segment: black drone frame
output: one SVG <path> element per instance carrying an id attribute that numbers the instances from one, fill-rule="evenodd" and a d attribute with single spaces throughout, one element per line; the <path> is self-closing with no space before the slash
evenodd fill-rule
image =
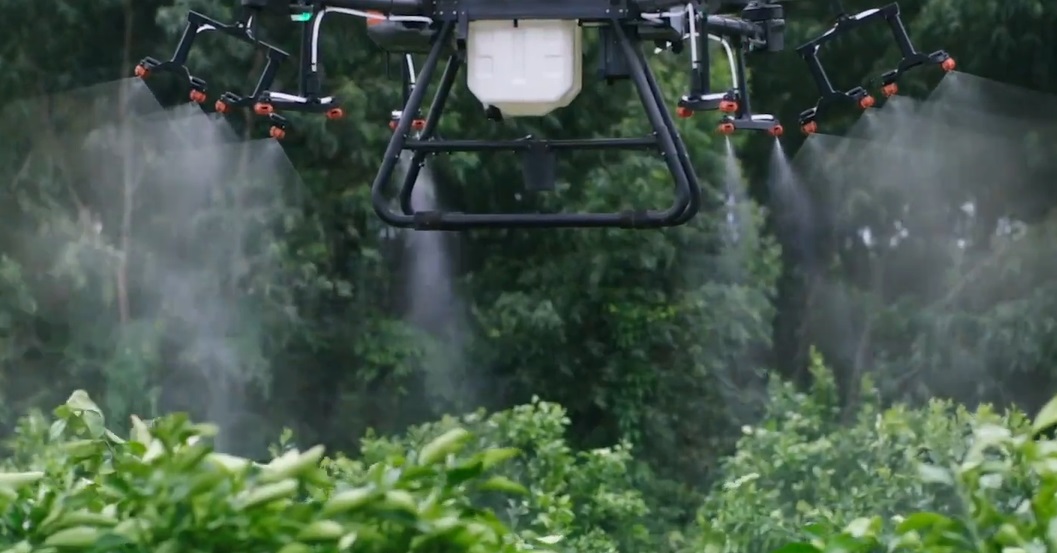
<path id="1" fill-rule="evenodd" d="M 797 48 L 797 53 L 807 62 L 810 73 L 821 95 L 815 106 L 802 112 L 799 117 L 800 128 L 807 135 L 818 131 L 817 119 L 823 109 L 836 104 L 853 104 L 864 110 L 875 106 L 875 100 L 864 87 L 858 86 L 846 91 L 839 91 L 833 85 L 818 56 L 819 51 L 824 45 L 853 30 L 883 19 L 889 27 L 902 57 L 896 68 L 881 75 L 880 82 L 883 95 L 890 97 L 898 92 L 898 79 L 909 70 L 924 65 L 938 65 L 946 72 L 954 71 L 956 65 L 954 59 L 945 51 L 939 50 L 927 55 L 916 50 L 902 21 L 898 3 L 891 3 L 881 8 L 867 10 L 851 16 L 840 14 L 834 26 L 820 36 Z"/>
<path id="2" fill-rule="evenodd" d="M 459 45 L 465 38 L 459 31 L 471 19 L 466 14 L 440 19 L 441 26 L 426 61 L 405 99 L 403 110 L 394 111 L 395 133 L 384 155 L 383 164 L 372 186 L 372 202 L 379 217 L 389 225 L 419 229 L 448 230 L 471 228 L 554 227 L 610 227 L 645 228 L 681 225 L 700 210 L 701 192 L 684 145 L 664 104 L 663 96 L 643 54 L 640 44 L 645 41 L 681 43 L 682 32 L 678 29 L 632 25 L 612 14 L 610 2 L 594 2 L 595 6 L 566 6 L 549 8 L 546 13 L 490 3 L 486 10 L 479 7 L 467 11 L 482 19 L 522 19 L 536 17 L 577 19 L 599 25 L 603 41 L 603 77 L 607 80 L 624 77 L 632 79 L 655 133 L 649 138 L 627 138 L 546 140 L 530 137 L 504 141 L 466 140 L 444 140 L 436 137 L 436 128 L 464 59 L 459 48 L 447 55 L 447 64 L 425 119 L 399 117 L 402 113 L 418 114 L 425 100 L 425 87 L 431 82 L 449 40 L 454 37 Z M 523 177 L 529 190 L 550 190 L 554 187 L 556 155 L 560 150 L 660 150 L 676 182 L 676 201 L 669 209 L 659 212 L 524 214 L 476 214 L 415 211 L 411 204 L 414 187 L 428 154 L 497 151 L 520 152 L 523 157 Z M 782 25 L 773 25 L 774 33 L 753 22 L 701 13 L 702 32 L 697 34 L 696 51 L 707 53 L 692 60 L 691 93 L 682 99 L 679 108 L 693 112 L 721 109 L 732 93 L 711 95 L 708 80 L 707 31 L 728 36 L 762 37 L 777 34 L 772 44 L 779 44 Z M 392 210 L 384 193 L 403 151 L 414 152 L 399 194 L 400 213 Z M 777 122 L 764 126 L 750 114 L 747 101 L 735 110 L 740 128 L 771 131 Z M 737 86 L 746 91 L 743 79 Z"/>
<path id="3" fill-rule="evenodd" d="M 476 228 L 591 227 L 657 228 L 684 224 L 700 210 L 701 196 L 700 188 L 687 151 L 664 105 L 664 99 L 642 53 L 621 23 L 615 20 L 611 27 L 627 59 L 629 71 L 653 130 L 652 136 L 641 138 L 605 138 L 550 140 L 528 137 L 512 140 L 448 140 L 435 138 L 436 129 L 464 59 L 459 51 L 450 55 L 418 137 L 410 138 L 415 117 L 400 117 L 383 157 L 382 164 L 372 186 L 372 203 L 379 217 L 392 226 L 425 230 L 455 230 Z M 527 184 L 534 189 L 551 188 L 555 176 L 556 152 L 574 150 L 651 150 L 660 149 L 675 182 L 675 201 L 664 211 L 633 211 L 613 213 L 459 213 L 432 211 L 413 211 L 410 196 L 428 154 L 460 152 L 520 152 L 524 159 L 524 174 Z M 441 21 L 434 44 L 417 77 L 401 113 L 416 114 L 424 104 L 426 90 L 434 75 L 449 41 L 455 37 L 459 20 Z M 400 192 L 400 212 L 391 209 L 385 190 L 395 172 L 402 151 L 413 151 L 411 163 Z M 566 17 L 586 19 L 589 14 L 571 14 Z"/>
<path id="4" fill-rule="evenodd" d="M 345 12 L 370 17 L 381 24 L 368 25 L 368 34 L 383 50 L 404 55 L 404 106 L 393 112 L 390 123 L 393 133 L 372 186 L 372 204 L 382 221 L 397 227 L 436 230 L 480 228 L 583 227 L 657 228 L 686 224 L 701 208 L 701 189 L 684 144 L 641 48 L 649 41 L 679 51 L 685 32 L 670 11 L 660 21 L 646 22 L 641 15 L 687 5 L 686 0 L 360 0 L 241 0 L 243 10 L 240 22 L 227 26 L 192 11 L 175 55 L 167 62 L 145 58 L 137 75 L 165 69 L 183 71 L 191 84 L 193 101 L 204 102 L 205 84 L 184 67 L 195 36 L 202 30 L 216 30 L 268 51 L 268 63 L 251 95 L 223 94 L 216 104 L 218 112 L 251 105 L 256 113 L 270 117 L 273 138 L 283 138 L 287 123 L 278 113 L 289 111 L 324 113 L 334 119 L 342 114 L 337 101 L 321 94 L 322 74 L 318 62 L 319 26 L 327 12 Z M 602 70 L 605 81 L 631 79 L 653 132 L 643 137 L 547 140 L 531 136 L 510 140 L 445 140 L 435 133 L 460 68 L 465 64 L 465 48 L 470 20 L 528 20 L 532 19 L 578 20 L 583 26 L 598 27 L 603 42 Z M 641 150 L 659 152 L 671 173 L 675 187 L 673 204 L 664 210 L 636 210 L 611 213 L 459 213 L 412 210 L 410 198 L 421 169 L 428 155 L 459 152 L 515 152 L 523 155 L 523 176 L 529 190 L 552 190 L 555 185 L 558 152 L 571 150 Z M 703 31 L 693 36 L 704 45 L 709 33 L 738 40 L 739 52 L 757 45 L 780 50 L 784 25 L 780 7 L 755 0 L 709 0 L 713 7 L 743 6 L 742 17 L 708 15 L 698 2 L 690 2 L 695 23 Z M 278 63 L 289 55 L 259 40 L 254 30 L 255 18 L 264 14 L 287 16 L 306 23 L 302 36 L 298 95 L 272 92 Z M 704 112 L 730 105 L 709 100 L 707 49 L 693 64 L 691 92 L 679 108 Z M 738 106 L 732 119 L 738 129 L 772 130 L 776 122 L 763 126 L 750 111 L 744 79 L 744 60 L 739 54 L 741 79 L 735 84 Z M 404 151 L 412 151 L 412 160 L 399 194 L 399 210 L 392 209 L 384 193 Z M 425 119 L 418 115 L 442 59 L 446 64 Z M 416 76 L 411 64 L 411 52 L 428 54 Z M 485 114 L 497 120 L 503 115 L 490 105 Z M 425 24 L 407 24 L 408 19 L 424 20 Z"/>

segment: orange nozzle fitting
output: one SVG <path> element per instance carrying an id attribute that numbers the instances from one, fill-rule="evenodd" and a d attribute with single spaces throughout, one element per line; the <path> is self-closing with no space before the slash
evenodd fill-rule
<path id="1" fill-rule="evenodd" d="M 424 130 L 427 122 L 423 119 L 413 119 L 411 126 L 411 130 L 418 131 Z M 396 130 L 399 124 L 399 120 L 391 120 L 389 123 L 389 127 L 392 131 Z"/>
<path id="2" fill-rule="evenodd" d="M 332 120 L 338 120 L 344 118 L 345 112 L 340 108 L 334 108 L 327 111 L 326 114 L 327 119 Z"/>
<path id="3" fill-rule="evenodd" d="M 263 116 L 272 114 L 275 110 L 273 105 L 266 103 L 256 103 L 254 106 L 254 111 L 257 115 L 261 115 Z"/>
<path id="4" fill-rule="evenodd" d="M 776 124 L 768 131 L 770 135 L 776 138 L 781 137 L 784 133 L 784 129 L 782 125 Z"/>
<path id="5" fill-rule="evenodd" d="M 882 91 L 885 97 L 890 97 L 894 96 L 898 93 L 899 89 L 897 83 L 890 83 L 882 87 Z"/>
<path id="6" fill-rule="evenodd" d="M 813 121 L 808 121 L 810 122 L 804 123 L 801 127 L 801 131 L 806 135 L 810 135 L 816 133 L 818 130 L 818 126 L 817 122 Z"/>
<path id="7" fill-rule="evenodd" d="M 875 98 L 868 95 L 859 100 L 859 105 L 863 110 L 868 109 L 874 106 L 876 102 Z"/>
<path id="8" fill-rule="evenodd" d="M 372 26 L 380 24 L 385 22 L 386 20 L 385 16 L 380 11 L 367 11 L 368 17 L 366 18 L 366 22 L 367 26 Z"/>
<path id="9" fill-rule="evenodd" d="M 272 126 L 269 131 L 270 137 L 276 140 L 282 140 L 285 138 L 286 134 L 285 130 L 281 128 L 276 126 Z"/>
<path id="10" fill-rule="evenodd" d="M 722 100 L 719 104 L 718 108 L 720 112 L 729 113 L 735 113 L 738 109 L 738 102 L 731 100 Z"/>
<path id="11" fill-rule="evenodd" d="M 951 72 L 955 70 L 957 66 L 956 61 L 952 58 L 948 58 L 941 63 L 941 69 L 947 72 Z"/>
<path id="12" fill-rule="evenodd" d="M 205 92 L 198 90 L 192 90 L 189 94 L 189 98 L 192 102 L 196 103 L 201 104 L 205 102 L 207 98 Z"/>
<path id="13" fill-rule="evenodd" d="M 229 112 L 230 106 L 222 100 L 217 100 L 214 105 L 215 111 L 221 114 L 225 114 Z"/>
<path id="14" fill-rule="evenodd" d="M 681 106 L 676 107 L 676 113 L 677 117 L 682 118 L 689 118 L 694 115 L 694 111 L 687 107 Z"/>
<path id="15" fill-rule="evenodd" d="M 139 78 L 146 79 L 150 74 L 150 70 L 145 66 L 139 63 L 134 69 L 134 75 Z"/>
<path id="16" fill-rule="evenodd" d="M 733 123 L 725 122 L 727 123 L 721 123 L 716 129 L 718 133 L 725 135 L 730 135 L 734 133 L 735 127 Z"/>

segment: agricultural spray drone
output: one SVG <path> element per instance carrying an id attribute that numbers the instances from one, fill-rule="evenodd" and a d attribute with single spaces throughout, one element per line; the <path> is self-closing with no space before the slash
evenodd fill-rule
<path id="1" fill-rule="evenodd" d="M 429 230 L 531 227 L 600 227 L 655 228 L 680 225 L 690 220 L 701 209 L 701 191 L 686 149 L 643 52 L 643 43 L 676 53 L 690 50 L 690 87 L 675 108 L 680 118 L 714 110 L 723 114 L 717 130 L 725 135 L 739 130 L 762 131 L 778 138 L 784 131 L 775 116 L 752 113 L 746 80 L 746 54 L 783 51 L 785 22 L 782 0 L 298 0 L 241 0 L 239 19 L 225 24 L 194 11 L 188 14 L 187 26 L 171 60 L 145 59 L 135 68 L 141 78 L 160 71 L 173 71 L 187 79 L 192 102 L 206 102 L 206 84 L 185 66 L 196 35 L 211 30 L 250 44 L 265 54 L 267 61 L 253 90 L 247 96 L 225 91 L 214 103 L 218 113 L 246 107 L 271 121 L 271 137 L 282 139 L 290 126 L 282 114 L 292 112 L 320 113 L 333 120 L 345 116 L 339 100 L 324 92 L 319 46 L 321 24 L 325 16 L 336 14 L 366 18 L 368 35 L 382 50 L 403 56 L 403 105 L 390 114 L 389 123 L 393 133 L 372 186 L 373 207 L 381 219 L 392 226 Z M 661 154 L 675 182 L 675 200 L 666 210 L 639 210 L 611 213 L 460 213 L 414 210 L 410 204 L 413 188 L 427 155 L 458 152 L 520 152 L 526 189 L 537 191 L 554 190 L 558 152 L 574 150 L 646 150 Z M 583 77 L 583 31 L 586 27 L 597 31 L 599 40 L 599 77 L 608 83 L 631 80 L 653 131 L 646 137 L 550 140 L 528 136 L 513 140 L 443 140 L 435 133 L 459 71 L 465 66 L 467 84 L 488 119 L 543 116 L 569 105 L 581 92 Z M 273 91 L 278 67 L 290 54 L 260 38 L 257 22 L 264 17 L 288 18 L 303 24 L 297 93 Z M 716 93 L 710 83 L 709 40 L 723 44 L 733 79 L 733 87 Z M 391 208 L 384 192 L 404 151 L 414 152 L 400 191 L 400 211 Z M 801 51 L 820 85 L 828 82 L 814 53 L 826 36 L 814 41 L 810 56 Z M 432 83 L 442 60 L 447 60 L 425 117 L 421 113 L 427 87 Z M 905 62 L 892 76 L 893 83 L 905 69 L 923 62 Z M 800 122 L 809 131 L 822 100 L 808 119 Z M 420 69 L 415 70 L 414 55 L 427 56 Z M 824 102 L 835 94 L 830 87 L 822 90 Z"/>

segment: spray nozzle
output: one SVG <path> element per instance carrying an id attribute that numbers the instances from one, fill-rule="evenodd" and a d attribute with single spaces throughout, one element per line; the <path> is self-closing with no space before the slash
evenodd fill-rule
<path id="1" fill-rule="evenodd" d="M 272 113 L 267 116 L 271 125 L 269 132 L 269 136 L 276 140 L 283 140 L 286 136 L 288 125 L 288 121 L 280 115 Z"/>
<path id="2" fill-rule="evenodd" d="M 390 129 L 395 132 L 397 129 L 403 116 L 402 110 L 395 110 L 391 112 L 389 124 Z M 421 114 L 416 114 L 417 116 L 413 119 L 410 127 L 414 132 L 419 133 L 425 129 L 426 124 L 425 120 L 421 118 Z"/>

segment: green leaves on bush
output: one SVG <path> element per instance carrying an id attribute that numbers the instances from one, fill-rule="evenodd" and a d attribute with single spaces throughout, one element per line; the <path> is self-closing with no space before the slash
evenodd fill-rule
<path id="1" fill-rule="evenodd" d="M 463 451 L 474 436 L 463 428 L 453 428 L 413 451 L 395 452 L 366 466 L 344 458 L 326 459 L 321 445 L 304 451 L 289 450 L 265 464 L 214 452 L 211 443 L 216 427 L 192 423 L 183 415 L 173 415 L 147 422 L 134 417 L 128 440 L 107 431 L 103 413 L 83 391 L 77 391 L 58 409 L 47 433 L 40 432 L 41 420 L 24 420 L 7 473 L 0 474 L 0 533 L 11 552 L 199 552 L 270 551 L 284 553 L 355 551 L 370 553 L 447 552 L 504 553 L 548 550 L 561 536 L 533 539 L 514 533 L 491 512 L 468 499 L 478 491 L 525 492 L 517 483 L 489 472 L 517 454 L 510 449 L 484 449 L 471 454 Z M 29 459 L 33 472 L 16 465 Z"/>
<path id="2" fill-rule="evenodd" d="M 477 413 L 411 428 L 403 437 L 366 437 L 360 459 L 325 455 L 324 447 L 285 450 L 265 464 L 219 453 L 211 447 L 217 429 L 174 414 L 147 422 L 132 416 L 128 439 L 107 430 L 105 415 L 84 392 L 75 392 L 49 422 L 39 415 L 23 418 L 0 473 L 0 533 L 3 553 L 102 553 L 251 551 L 293 553 L 353 551 L 359 553 L 597 553 L 653 551 L 823 553 L 1000 551 L 1018 553 L 1057 549 L 1057 442 L 1038 436 L 1055 422 L 1054 407 L 1047 404 L 1033 422 L 1017 412 L 1000 415 L 983 406 L 974 412 L 940 401 L 919 409 L 868 403 L 851 415 L 839 407 L 833 377 L 816 358 L 814 388 L 804 393 L 782 383 L 772 383 L 770 411 L 758 426 L 746 427 L 737 452 L 724 463 L 725 476 L 704 502 L 699 514 L 700 532 L 684 537 L 676 531 L 663 538 L 647 523 L 652 514 L 643 497 L 643 485 L 627 445 L 577 452 L 564 441 L 568 418 L 560 406 L 540 401 L 489 415 Z M 860 397 L 877 396 L 868 384 Z"/>
<path id="3" fill-rule="evenodd" d="M 1057 550 L 1057 441 L 1041 438 L 1039 433 L 1057 424 L 1057 398 L 1046 405 L 1032 423 L 1018 411 L 999 416 L 985 406 L 973 413 L 935 401 L 927 409 L 913 410 L 898 406 L 883 411 L 868 404 L 852 427 L 834 426 L 819 413 L 805 421 L 802 414 L 815 399 L 787 388 L 761 428 L 749 429 L 728 469 L 730 477 L 710 500 L 704 539 L 711 551 L 744 551 L 759 545 L 776 553 L 887 552 L 942 553 L 961 551 L 1001 551 L 1005 553 L 1031 553 Z"/>
<path id="4" fill-rule="evenodd" d="M 457 442 L 480 457 L 483 471 L 495 468 L 497 473 L 475 488 L 476 492 L 525 490 L 519 482 L 526 484 L 528 494 L 511 496 L 479 495 L 479 503 L 491 506 L 506 522 L 523 536 L 541 540 L 562 552 L 595 553 L 658 551 L 662 543 L 647 528 L 651 514 L 633 468 L 635 464 L 629 444 L 578 452 L 567 442 L 566 434 L 570 421 L 562 406 L 534 398 L 531 403 L 489 414 L 482 411 L 457 418 L 446 417 L 434 423 L 412 427 L 403 435 L 386 437 L 368 436 L 362 443 L 363 463 L 376 463 L 402 451 L 418 450 L 420 459 L 442 449 L 446 443 Z"/>
<path id="5" fill-rule="evenodd" d="M 711 547 L 716 552 L 781 551 L 856 551 L 849 544 L 863 544 L 898 531 L 894 517 L 919 511 L 954 517 L 966 512 L 962 489 L 958 487 L 965 461 L 977 455 L 992 434 L 1030 435 L 1030 423 L 1020 413 L 997 414 L 985 406 L 973 412 L 949 402 L 935 400 L 917 409 L 901 405 L 881 407 L 876 388 L 867 382 L 858 394 L 865 402 L 851 413 L 841 406 L 833 375 L 816 355 L 813 366 L 814 386 L 803 392 L 784 382 L 771 382 L 769 411 L 757 425 L 745 427 L 736 452 L 723 462 L 724 475 L 706 499 L 699 516 L 701 533 L 693 549 L 699 551 Z M 1012 501 L 1012 495 L 994 501 Z M 1009 486 L 1010 476 L 1002 477 Z"/>

